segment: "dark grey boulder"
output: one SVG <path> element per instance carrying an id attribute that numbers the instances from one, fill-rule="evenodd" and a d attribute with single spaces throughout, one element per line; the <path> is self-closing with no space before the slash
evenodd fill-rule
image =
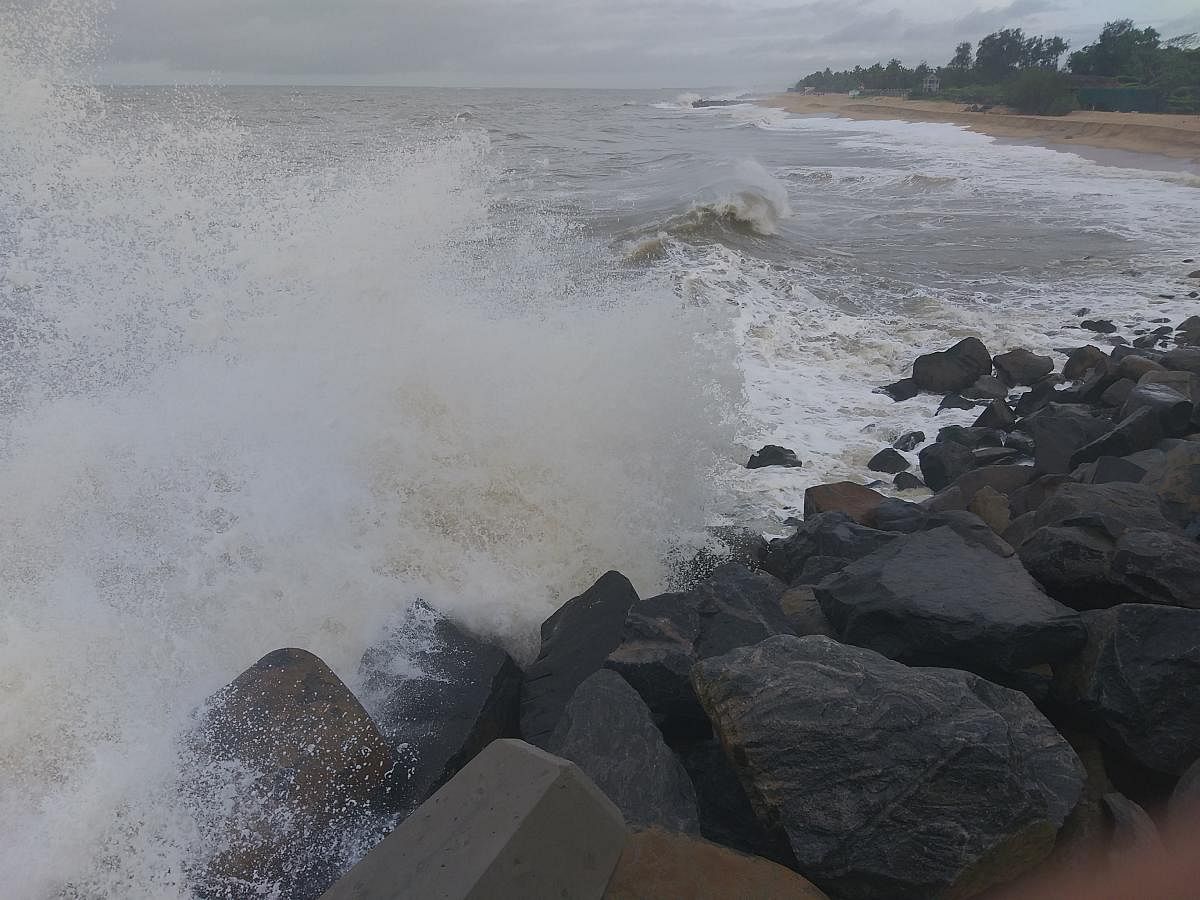
<path id="1" fill-rule="evenodd" d="M 1174 447 L 1165 454 L 1160 467 L 1148 473 L 1142 484 L 1157 496 L 1167 517 L 1176 524 L 1187 527 L 1200 518 L 1200 442 L 1188 441 Z"/>
<path id="2" fill-rule="evenodd" d="M 1026 569 L 1050 595 L 1060 602 L 1075 609 L 1105 608 L 1129 600 L 1124 584 L 1114 581 L 1111 569 L 1116 547 L 1115 539 L 1101 530 L 1085 527 L 1037 527 L 1018 545 L 1017 554 Z"/>
<path id="3" fill-rule="evenodd" d="M 909 452 L 915 449 L 927 440 L 924 431 L 913 431 L 903 435 L 894 442 L 892 447 L 900 451 Z"/>
<path id="4" fill-rule="evenodd" d="M 1082 646 L 1086 635 L 1078 614 L 1047 596 L 1016 558 L 1004 558 L 983 547 L 970 544 L 948 526 L 900 538 L 820 583 L 815 590 L 822 609 L 842 641 L 875 650 L 898 661 L 928 665 L 951 665 L 978 672 L 1009 671 L 1065 658 Z"/>
<path id="5" fill-rule="evenodd" d="M 541 645 L 538 658 L 526 671 L 522 687 L 520 724 L 523 740 L 542 747 L 555 728 L 563 708 L 580 683 L 603 665 L 604 661 L 620 642 L 629 609 L 639 600 L 636 591 L 624 576 L 616 572 L 608 572 L 583 594 L 569 601 L 544 622 L 541 628 Z"/>
<path id="6" fill-rule="evenodd" d="M 1168 531 L 1174 530 L 1172 525 L 1164 516 L 1158 498 L 1152 489 L 1143 484 L 1117 483 L 1105 484 L 1085 484 L 1067 483 L 1062 485 L 1038 507 L 1038 526 L 1078 526 L 1096 529 L 1115 539 L 1128 528 Z"/>
<path id="7" fill-rule="evenodd" d="M 1020 875 L 1050 853 L 1055 835 L 1081 796 L 1085 776 L 1075 754 L 1026 697 L 963 672 L 908 668 L 871 652 L 819 637 L 778 637 L 696 665 L 692 679 L 758 816 L 771 833 L 782 836 L 793 857 L 791 865 L 834 896 L 855 900 L 910 900 L 971 895 Z"/>
<path id="8" fill-rule="evenodd" d="M 1002 380 L 1010 386 L 1025 385 L 1032 385 L 1053 371 L 1054 363 L 1051 357 L 1038 355 L 1023 349 L 1015 349 L 993 357 L 993 363 L 997 373 Z"/>
<path id="9" fill-rule="evenodd" d="M 700 738 L 709 733 L 708 722 L 699 708 L 690 687 L 689 674 L 693 662 L 744 645 L 756 643 L 775 634 L 791 634 L 791 626 L 779 602 L 787 585 L 770 575 L 735 563 L 720 566 L 709 578 L 684 593 L 667 594 L 632 604 L 618 644 L 609 654 L 603 665 L 619 673 L 642 697 L 660 728 L 670 741 Z"/>
<path id="10" fill-rule="evenodd" d="M 970 449 L 958 443 L 940 442 L 923 447 L 918 456 L 923 479 L 930 488 L 937 491 L 947 487 L 963 474 L 976 467 L 976 461 Z"/>
<path id="11" fill-rule="evenodd" d="M 1075 413 L 1053 413 L 1044 409 L 1037 417 L 1027 420 L 1029 431 L 1035 443 L 1035 467 L 1039 474 L 1067 473 L 1073 469 L 1072 458 L 1080 449 L 1103 436 L 1111 429 L 1111 422 Z"/>
<path id="12" fill-rule="evenodd" d="M 977 338 L 970 337 L 960 341 L 949 349 L 920 356 L 914 364 L 912 378 L 920 390 L 938 393 L 956 392 L 968 388 L 980 377 L 991 374 L 992 362 L 987 349 Z"/>
<path id="13" fill-rule="evenodd" d="M 975 420 L 973 427 L 980 428 L 995 429 L 1003 431 L 1010 431 L 1017 422 L 1015 413 L 1003 399 L 995 399 L 988 403 L 983 413 Z"/>
<path id="14" fill-rule="evenodd" d="M 806 518 L 790 537 L 772 540 L 769 544 L 762 563 L 765 570 L 788 584 L 799 584 L 806 565 L 813 557 L 826 557 L 840 559 L 844 564 L 870 554 L 891 541 L 896 535 L 886 531 L 859 525 L 844 513 L 830 512 Z M 886 500 L 879 508 L 890 504 Z"/>
<path id="15" fill-rule="evenodd" d="M 1088 345 L 1071 350 L 1062 371 L 1063 376 L 1069 380 L 1077 380 L 1082 378 L 1089 372 L 1097 370 L 1107 371 L 1108 365 L 1108 358 L 1101 349 L 1093 345 Z"/>
<path id="16" fill-rule="evenodd" d="M 1069 466 L 1073 469 L 1081 465 L 1092 462 L 1103 456 L 1123 456 L 1153 448 L 1164 436 L 1159 417 L 1153 409 L 1140 408 L 1119 422 L 1099 438 L 1077 449 L 1070 457 Z"/>
<path id="17" fill-rule="evenodd" d="M 999 538 L 979 516 L 967 510 L 957 509 L 933 509 L 892 498 L 880 506 L 878 523 L 893 532 L 911 534 L 947 526 L 969 544 L 984 548 L 1002 557 L 1011 557 L 1014 553 L 1013 548 Z"/>
<path id="18" fill-rule="evenodd" d="M 1016 448 L 1006 447 L 981 447 L 971 452 L 977 466 L 997 466 L 1011 463 L 1023 456 L 1022 451 Z"/>
<path id="19" fill-rule="evenodd" d="M 1009 492 L 1010 511 L 1015 518 L 1038 509 L 1046 500 L 1052 496 L 1064 485 L 1074 483 L 1068 474 L 1043 475 L 1038 478 L 1036 468 L 1034 472 L 1035 477 L 1025 486 Z"/>
<path id="20" fill-rule="evenodd" d="M 679 748 L 678 755 L 694 785 L 699 809 L 700 833 L 709 841 L 752 855 L 770 859 L 783 865 L 793 865 L 793 857 L 785 839 L 767 830 L 757 817 L 742 782 L 718 739 L 710 738 L 686 743 Z"/>
<path id="21" fill-rule="evenodd" d="M 835 637 L 835 632 L 821 609 L 812 586 L 799 586 L 789 589 L 780 599 L 780 604 L 794 634 L 801 636 L 817 634 L 831 637 Z"/>
<path id="22" fill-rule="evenodd" d="M 637 827 L 659 827 L 669 831 L 699 833 L 699 822 L 695 790 L 685 768 L 667 746 L 639 694 L 614 672 L 601 669 L 582 681 L 566 705 L 545 749 L 574 763 L 618 806 L 628 824 Z"/>
<path id="23" fill-rule="evenodd" d="M 1200 374 L 1200 348 L 1192 348 L 1178 348 L 1162 354 L 1162 366 L 1169 370 L 1190 372 L 1194 374 Z"/>
<path id="24" fill-rule="evenodd" d="M 1086 319 L 1080 322 L 1080 328 L 1102 334 L 1113 334 L 1117 329 L 1116 325 L 1110 320 L 1102 319 Z"/>
<path id="25" fill-rule="evenodd" d="M 1084 613 L 1089 643 L 1074 661 L 1056 670 L 1056 692 L 1065 702 L 1073 703 L 1105 742 L 1149 769 L 1180 776 L 1200 755 L 1200 705 L 1195 700 L 1200 689 L 1200 610 L 1141 604 L 1123 604 L 1109 609 Z"/>
<path id="26" fill-rule="evenodd" d="M 1116 544 L 1111 566 L 1113 579 L 1127 588 L 1131 599 L 1139 602 L 1154 603 L 1200 609 L 1200 546 L 1197 542 L 1172 533 L 1139 529 L 1129 529 L 1122 534 Z"/>
<path id="27" fill-rule="evenodd" d="M 907 459 L 894 449 L 885 448 L 871 458 L 867 466 L 871 471 L 880 472 L 893 475 L 910 468 L 911 464 Z"/>
<path id="28" fill-rule="evenodd" d="M 1114 381 L 1106 387 L 1099 397 L 1100 403 L 1107 407 L 1118 409 L 1123 406 L 1131 392 L 1137 385 L 1137 381 L 1127 378 L 1122 378 Z"/>
<path id="29" fill-rule="evenodd" d="M 1165 370 L 1165 366 L 1160 362 L 1162 355 L 1149 350 L 1127 350 L 1123 348 L 1117 348 L 1114 352 L 1113 359 L 1119 359 L 1116 368 L 1116 374 L 1119 379 L 1128 379 L 1136 383 L 1149 372 Z"/>
<path id="30" fill-rule="evenodd" d="M 910 378 L 906 378 L 894 383 L 879 388 L 879 391 L 891 397 L 894 401 L 898 402 L 910 399 L 916 396 L 920 393 L 920 389 L 914 379 Z"/>
<path id="31" fill-rule="evenodd" d="M 1004 399 L 1008 394 L 1008 386 L 1000 379 L 991 375 L 985 375 L 976 380 L 970 387 L 963 390 L 961 394 L 964 398 L 972 400 L 981 400 Z"/>
<path id="32" fill-rule="evenodd" d="M 978 404 L 974 401 L 966 398 L 957 393 L 949 393 L 943 397 L 935 414 L 935 416 L 946 410 L 967 410 L 974 409 Z"/>
<path id="33" fill-rule="evenodd" d="M 791 449 L 776 445 L 766 445 L 751 456 L 746 465 L 746 469 L 755 469 L 769 467 L 802 467 L 802 462 Z"/>
<path id="34" fill-rule="evenodd" d="M 936 440 L 940 443 L 955 443 L 971 449 L 977 449 L 983 447 L 1000 447 L 1005 445 L 1006 435 L 1002 430 L 996 428 L 974 427 L 966 427 L 955 425 L 940 428 Z"/>
<path id="35" fill-rule="evenodd" d="M 411 810 L 452 777 L 493 740 L 517 736 L 519 729 L 519 703 L 522 673 L 511 657 L 501 648 L 471 636 L 430 606 L 419 601 L 411 608 L 405 622 L 383 640 L 369 648 L 360 661 L 358 675 L 362 697 L 374 712 L 376 721 L 393 746 L 399 761 L 394 778 L 394 794 L 400 806 Z"/>
<path id="36" fill-rule="evenodd" d="M 1104 484 L 1116 482 L 1135 483 L 1140 483 L 1147 474 L 1148 469 L 1136 463 L 1128 457 L 1100 456 L 1092 466 L 1085 481 L 1094 484 Z"/>
<path id="37" fill-rule="evenodd" d="M 690 685 L 690 670 L 696 660 L 695 645 L 700 632 L 700 609 L 686 593 L 668 593 L 638 601 L 632 606 L 626 619 L 620 643 L 605 660 L 605 666 L 617 672 L 640 694 L 661 730 L 671 737 L 705 737 L 710 730 L 707 718 L 699 706 Z"/>
<path id="38" fill-rule="evenodd" d="M 1031 466 L 1015 465 L 995 465 L 976 468 L 960 476 L 953 484 L 958 487 L 967 503 L 984 487 L 989 487 L 1001 494 L 1008 495 L 1028 484 L 1034 475 L 1034 470 Z"/>
<path id="39" fill-rule="evenodd" d="M 926 488 L 925 483 L 915 475 L 909 472 L 901 472 L 893 479 L 893 484 L 896 489 L 902 491 L 922 489 Z"/>
<path id="40" fill-rule="evenodd" d="M 1027 416 L 1042 409 L 1048 404 L 1057 400 L 1057 380 L 1052 376 L 1039 381 L 1017 399 L 1015 406 L 1015 411 L 1018 416 Z"/>

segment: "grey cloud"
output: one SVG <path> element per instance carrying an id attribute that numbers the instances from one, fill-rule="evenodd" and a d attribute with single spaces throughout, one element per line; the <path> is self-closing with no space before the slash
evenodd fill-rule
<path id="1" fill-rule="evenodd" d="M 793 4 L 764 0 L 468 0 L 113 0 L 115 9 L 106 29 L 113 39 L 104 57 L 108 71 L 146 78 L 156 72 L 165 80 L 215 76 L 229 80 L 379 81 L 570 86 L 662 86 L 783 84 L 816 67 L 864 64 L 898 55 L 907 61 L 944 62 L 958 40 L 974 40 L 1002 26 L 1023 27 L 1032 33 L 1084 28 L 1093 35 L 1104 18 L 1114 18 L 1123 0 L 1018 0 L 1002 6 L 968 0 L 917 0 L 901 6 L 892 0 L 867 0 L 853 3 L 824 0 Z M 1180 0 L 1150 0 L 1141 12 L 1150 21 L 1153 6 L 1171 14 Z"/>

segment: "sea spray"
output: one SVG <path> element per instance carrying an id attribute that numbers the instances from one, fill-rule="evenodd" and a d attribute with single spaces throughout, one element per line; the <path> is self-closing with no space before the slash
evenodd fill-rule
<path id="1" fill-rule="evenodd" d="M 360 654 L 416 595 L 527 655 L 536 624 L 606 568 L 619 567 L 646 593 L 664 584 L 669 551 L 688 546 L 708 514 L 715 456 L 727 450 L 736 378 L 704 309 L 681 306 L 667 284 L 644 272 L 621 272 L 553 216 L 531 216 L 522 229 L 506 230 L 492 213 L 489 141 L 474 131 L 434 144 L 297 167 L 214 108 L 203 116 L 127 116 L 97 90 L 60 85 L 77 60 L 81 4 L 61 4 L 3 33 L 23 42 L 0 50 L 0 264 L 0 454 L 0 719 L 0 868 L 12 897 L 188 897 L 190 872 L 220 848 L 179 795 L 181 737 L 204 699 L 271 648 L 305 646 L 352 683 Z M 43 33 L 65 45 L 30 49 Z"/>

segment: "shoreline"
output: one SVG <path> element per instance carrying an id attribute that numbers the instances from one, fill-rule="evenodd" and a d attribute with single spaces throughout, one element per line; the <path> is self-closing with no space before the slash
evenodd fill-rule
<path id="1" fill-rule="evenodd" d="M 876 120 L 897 119 L 914 122 L 936 122 L 959 125 L 981 134 L 1028 143 L 1040 143 L 1070 150 L 1080 148 L 1156 155 L 1187 163 L 1200 164 L 1200 116 L 1076 111 L 1062 117 L 1031 116 L 999 111 L 967 112 L 958 104 L 941 101 L 923 101 L 889 97 L 850 98 L 841 94 L 806 95 L 782 94 L 762 99 L 762 105 L 801 115 L 833 115 L 856 120 Z"/>

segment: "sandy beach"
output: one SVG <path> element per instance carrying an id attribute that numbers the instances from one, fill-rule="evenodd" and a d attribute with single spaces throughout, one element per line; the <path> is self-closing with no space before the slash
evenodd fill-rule
<path id="1" fill-rule="evenodd" d="M 1062 117 L 1046 117 L 1016 114 L 998 107 L 984 113 L 964 111 L 966 104 L 885 97 L 850 98 L 843 94 L 808 95 L 784 94 L 770 98 L 764 103 L 799 114 L 831 114 L 854 119 L 898 119 L 959 124 L 981 133 L 1004 138 L 1061 144 L 1071 144 L 1120 151 L 1156 154 L 1200 163 L 1200 116 L 1076 111 Z"/>

